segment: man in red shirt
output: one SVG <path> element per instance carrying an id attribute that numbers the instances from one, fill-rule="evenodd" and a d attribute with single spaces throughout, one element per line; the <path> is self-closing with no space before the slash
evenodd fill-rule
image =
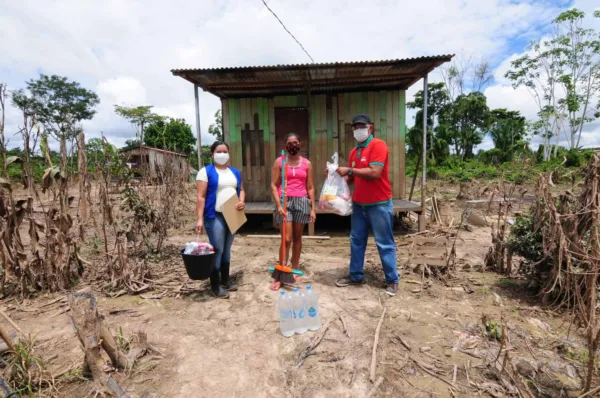
<path id="1" fill-rule="evenodd" d="M 393 214 L 392 193 L 389 177 L 389 151 L 385 142 L 372 136 L 373 125 L 368 114 L 357 114 L 352 121 L 352 128 L 357 145 L 350 153 L 348 167 L 340 167 L 337 171 L 339 175 L 345 176 L 348 182 L 354 184 L 355 188 L 353 196 L 353 210 L 351 222 L 351 259 L 349 269 L 349 277 L 340 279 L 335 284 L 340 287 L 355 285 L 364 283 L 364 259 L 370 227 L 373 233 L 383 267 L 387 286 L 386 293 L 391 296 L 395 296 L 398 291 L 399 278 L 396 265 L 396 248 L 393 232 L 394 218 Z"/>

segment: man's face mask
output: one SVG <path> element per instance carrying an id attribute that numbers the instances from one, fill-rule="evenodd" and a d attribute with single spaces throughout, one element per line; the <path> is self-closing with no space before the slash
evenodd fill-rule
<path id="1" fill-rule="evenodd" d="M 369 128 L 367 125 L 366 127 L 353 130 L 354 137 L 357 142 L 361 143 L 365 141 L 368 138 L 369 134 Z"/>
<path id="2" fill-rule="evenodd" d="M 294 156 L 299 153 L 301 147 L 299 142 L 288 142 L 286 145 L 286 149 L 289 154 L 293 156 Z"/>

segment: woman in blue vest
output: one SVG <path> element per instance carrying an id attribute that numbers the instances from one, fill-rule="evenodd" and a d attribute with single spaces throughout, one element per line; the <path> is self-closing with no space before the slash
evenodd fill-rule
<path id="1" fill-rule="evenodd" d="M 212 293 L 219 298 L 229 298 L 228 291 L 238 290 L 229 278 L 231 255 L 231 248 L 234 238 L 229 229 L 222 213 L 222 205 L 235 194 L 240 199 L 236 206 L 238 211 L 243 211 L 245 207 L 245 195 L 240 172 L 236 169 L 227 165 L 229 158 L 229 145 L 223 142 L 217 141 L 211 145 L 211 156 L 213 163 L 200 170 L 197 177 L 197 212 L 198 218 L 196 230 L 199 234 L 205 229 L 216 255 L 215 269 L 210 278 Z"/>

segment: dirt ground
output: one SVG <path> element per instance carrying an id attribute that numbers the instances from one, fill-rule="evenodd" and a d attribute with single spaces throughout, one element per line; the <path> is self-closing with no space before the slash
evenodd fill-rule
<path id="1" fill-rule="evenodd" d="M 278 331 L 277 293 L 270 290 L 267 268 L 276 262 L 278 240 L 237 236 L 233 248 L 232 271 L 239 288 L 228 300 L 213 299 L 209 293 L 208 282 L 188 280 L 178 250 L 193 237 L 189 232 L 195 221 L 191 218 L 182 230 L 172 231 L 164 251 L 150 260 L 155 289 L 142 294 L 114 297 L 98 290 L 93 280 L 79 283 L 77 289 L 91 289 L 97 297 L 98 307 L 114 335 L 125 337 L 141 329 L 162 355 L 147 356 L 131 370 L 114 375 L 133 397 L 365 397 L 374 387 L 370 373 L 375 332 L 384 310 L 375 363 L 375 380 L 382 377 L 373 396 L 390 397 L 557 396 L 573 396 L 581 389 L 586 351 L 579 331 L 570 325 L 566 317 L 542 306 L 527 290 L 524 280 L 517 276 L 507 277 L 484 271 L 483 260 L 490 244 L 490 228 L 485 226 L 460 231 L 456 246 L 456 267 L 441 279 L 433 278 L 426 289 L 420 289 L 421 271 L 408 261 L 410 235 L 398 234 L 398 263 L 401 274 L 400 292 L 394 299 L 385 295 L 381 268 L 374 241 L 369 242 L 366 262 L 367 284 L 359 287 L 337 288 L 333 282 L 348 273 L 349 240 L 345 235 L 325 240 L 305 240 L 302 257 L 303 284 L 311 284 L 320 297 L 322 331 L 328 326 L 322 341 L 304 361 L 300 361 L 302 352 L 320 332 L 310 332 L 285 339 Z M 37 354 L 45 358 L 52 373 L 59 374 L 70 369 L 68 382 L 58 382 L 54 395 L 64 397 L 84 397 L 93 392 L 91 382 L 81 377 L 76 370 L 83 361 L 83 354 L 69 319 L 65 293 L 36 296 L 22 302 L 14 297 L 0 300 L 0 306 L 23 330 L 35 337 Z M 504 339 L 490 337 L 490 329 L 502 328 Z M 455 218 L 460 219 L 460 209 L 456 209 Z"/>

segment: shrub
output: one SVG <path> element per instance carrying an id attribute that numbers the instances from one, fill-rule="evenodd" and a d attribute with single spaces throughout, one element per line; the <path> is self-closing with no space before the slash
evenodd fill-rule
<path id="1" fill-rule="evenodd" d="M 516 216 L 515 223 L 511 228 L 507 242 L 507 246 L 512 252 L 521 256 L 527 261 L 533 263 L 537 263 L 543 259 L 543 240 L 541 230 L 536 230 L 533 220 L 532 215 Z"/>
<path id="2" fill-rule="evenodd" d="M 565 154 L 566 160 L 565 167 L 578 168 L 588 163 L 588 162 L 594 153 L 594 151 L 590 149 L 580 150 L 582 149 L 571 149 Z"/>

